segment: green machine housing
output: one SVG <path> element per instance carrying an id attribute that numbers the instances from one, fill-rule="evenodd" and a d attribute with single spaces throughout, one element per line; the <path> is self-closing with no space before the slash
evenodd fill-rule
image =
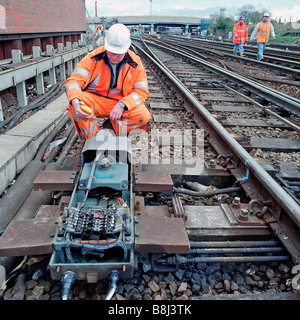
<path id="1" fill-rule="evenodd" d="M 101 279 L 108 278 L 112 271 L 117 270 L 120 278 L 132 278 L 134 269 L 134 221 L 132 213 L 132 196 L 131 183 L 132 179 L 131 154 L 131 141 L 126 137 L 113 136 L 103 133 L 87 139 L 82 152 L 82 168 L 71 197 L 70 204 L 65 210 L 60 220 L 58 229 L 53 242 L 53 251 L 49 265 L 52 280 L 59 280 L 65 271 L 74 271 L 76 279 L 94 283 Z"/>

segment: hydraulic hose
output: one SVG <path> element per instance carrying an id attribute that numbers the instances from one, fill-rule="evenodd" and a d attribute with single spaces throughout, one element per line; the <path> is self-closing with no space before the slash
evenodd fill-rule
<path id="1" fill-rule="evenodd" d="M 226 193 L 230 193 L 242 191 L 242 188 L 240 187 L 235 187 L 220 189 L 208 191 L 198 192 L 193 191 L 186 189 L 173 187 L 173 191 L 176 193 L 178 193 L 192 196 L 197 197 L 204 197 L 217 195 Z"/>
<path id="2" fill-rule="evenodd" d="M 64 146 L 63 150 L 60 154 L 56 162 L 55 161 L 56 167 L 61 167 L 69 152 L 72 147 L 77 139 L 77 133 L 75 128 L 73 124 L 72 125 L 71 123 L 72 129 Z"/>
<path id="3" fill-rule="evenodd" d="M 111 283 L 110 288 L 108 293 L 105 298 L 105 300 L 110 300 L 114 294 L 116 290 L 117 286 L 117 282 L 119 278 L 118 271 L 114 270 L 114 272 L 113 270 L 110 277 Z"/>
<path id="4" fill-rule="evenodd" d="M 74 140 L 72 140 L 72 145 L 70 146 L 69 147 L 71 137 L 76 131 L 76 130 L 72 122 L 71 122 L 70 126 L 66 132 L 65 133 L 63 139 L 67 139 L 64 142 L 56 146 L 52 151 L 48 157 L 45 162 L 46 166 L 45 170 L 58 170 L 61 168 L 62 164 L 70 150 L 74 143 Z M 58 155 L 58 159 L 54 162 L 53 161 Z M 55 164 L 54 169 L 52 168 L 51 164 Z M 66 153 L 66 149 L 67 147 L 67 151 Z M 57 161 L 61 159 L 59 162 Z"/>

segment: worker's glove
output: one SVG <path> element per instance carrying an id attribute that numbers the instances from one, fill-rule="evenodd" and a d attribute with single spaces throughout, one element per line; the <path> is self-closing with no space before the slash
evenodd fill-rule
<path id="1" fill-rule="evenodd" d="M 110 120 L 112 121 L 116 121 L 120 119 L 123 113 L 124 110 L 125 109 L 120 106 L 119 101 L 114 107 L 110 113 Z"/>
<path id="2" fill-rule="evenodd" d="M 90 118 L 92 116 L 87 113 L 81 110 L 81 105 L 85 105 L 85 103 L 77 98 L 73 98 L 75 99 L 72 99 L 71 103 L 74 109 L 76 116 L 81 119 L 86 119 L 86 120 Z"/>

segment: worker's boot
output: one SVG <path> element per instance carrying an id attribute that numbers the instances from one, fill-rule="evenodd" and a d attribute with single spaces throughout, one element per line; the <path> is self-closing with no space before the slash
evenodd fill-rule
<path id="1" fill-rule="evenodd" d="M 244 56 L 243 52 L 239 52 L 241 57 L 245 57 Z"/>
<path id="2" fill-rule="evenodd" d="M 234 55 L 237 55 L 237 52 L 233 52 Z"/>

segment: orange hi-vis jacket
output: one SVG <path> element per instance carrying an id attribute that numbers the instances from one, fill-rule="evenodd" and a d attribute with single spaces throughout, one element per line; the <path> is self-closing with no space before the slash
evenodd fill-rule
<path id="1" fill-rule="evenodd" d="M 235 24 L 233 28 L 233 43 L 236 44 L 244 44 L 248 39 L 248 29 L 245 23 L 243 21 L 242 26 L 239 21 L 238 23 Z"/>
<path id="2" fill-rule="evenodd" d="M 77 65 L 71 76 L 66 80 L 66 89 L 69 102 L 73 99 L 77 98 L 85 103 L 93 100 L 100 103 L 103 108 L 109 109 L 105 115 L 103 111 L 97 113 L 109 117 L 109 112 L 118 101 L 122 101 L 126 106 L 126 112 L 124 108 L 123 116 L 130 120 L 127 122 L 135 127 L 144 125 L 150 118 L 149 113 L 143 103 L 149 95 L 147 78 L 145 69 L 140 59 L 135 53 L 130 50 L 126 53 L 122 61 L 117 65 L 115 83 L 113 83 L 112 69 L 109 62 L 104 46 L 102 46 L 93 51 L 83 58 Z M 70 116 L 73 121 L 79 136 L 80 130 L 84 133 L 81 126 L 86 126 L 86 122 L 77 118 L 74 122 L 75 117 L 73 108 L 70 102 L 68 109 Z M 92 122 L 93 128 L 88 134 L 84 134 L 86 138 L 94 135 L 98 128 L 95 124 L 95 117 L 93 113 L 93 118 L 88 119 Z M 135 122 L 134 115 L 139 115 L 139 119 Z M 88 103 L 89 107 L 94 107 Z M 97 108 L 95 107 L 95 113 Z"/>
<path id="3" fill-rule="evenodd" d="M 265 43 L 268 42 L 269 36 L 271 32 L 271 23 L 269 22 L 265 23 L 261 22 L 258 25 L 257 38 L 257 42 L 261 43 Z"/>

